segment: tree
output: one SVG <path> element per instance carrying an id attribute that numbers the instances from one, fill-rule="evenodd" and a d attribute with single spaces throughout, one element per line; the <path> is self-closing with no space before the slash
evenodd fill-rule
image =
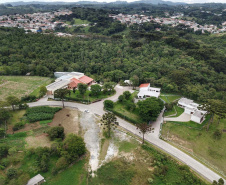
<path id="1" fill-rule="evenodd" d="M 7 171 L 7 175 L 8 179 L 12 179 L 17 177 L 17 170 L 14 168 L 9 168 Z"/>
<path id="2" fill-rule="evenodd" d="M 59 89 L 54 92 L 54 97 L 56 98 L 60 98 L 62 102 L 63 106 L 64 109 L 64 99 L 67 94 L 69 94 L 69 90 L 67 89 Z"/>
<path id="3" fill-rule="evenodd" d="M 10 104 L 12 106 L 13 112 L 15 109 L 15 107 L 14 106 L 18 104 L 19 104 L 20 100 L 15 96 L 8 96 L 6 99 L 9 105 Z"/>
<path id="4" fill-rule="evenodd" d="M 6 135 L 7 125 L 7 121 L 10 117 L 10 114 L 8 110 L 4 108 L 0 108 L 0 124 L 3 123 L 5 124 L 5 130 L 4 128 L 5 132 L 4 138 Z"/>
<path id="5" fill-rule="evenodd" d="M 44 96 L 47 92 L 47 90 L 46 86 L 41 86 L 39 91 L 40 97 Z"/>
<path id="6" fill-rule="evenodd" d="M 83 138 L 80 137 L 73 134 L 69 134 L 66 138 L 63 143 L 62 152 L 61 152 L 63 157 L 64 157 L 70 162 L 76 161 L 78 158 L 84 154 L 85 154 L 86 150 L 85 145 Z"/>
<path id="7" fill-rule="evenodd" d="M 140 115 L 143 120 L 147 122 L 151 121 L 155 121 L 160 113 L 164 106 L 164 103 L 159 99 L 154 97 L 150 97 L 150 98 L 145 99 L 147 100 L 140 101 L 137 103 L 138 107 L 138 110 Z"/>
<path id="8" fill-rule="evenodd" d="M 96 84 L 95 85 L 91 85 L 91 91 L 94 96 L 96 96 L 100 94 L 102 87 L 100 85 Z"/>
<path id="9" fill-rule="evenodd" d="M 114 88 L 116 85 L 116 83 L 112 82 L 105 82 L 103 86 L 104 91 L 107 92 L 112 92 Z"/>
<path id="10" fill-rule="evenodd" d="M 58 126 L 60 127 L 53 127 L 48 130 L 47 133 L 52 141 L 54 139 L 56 138 L 59 138 L 64 139 L 65 134 L 64 133 L 64 127 Z"/>
<path id="11" fill-rule="evenodd" d="M 130 78 L 130 80 L 132 83 L 133 89 L 138 86 L 139 86 L 139 77 L 136 75 L 134 75 L 134 76 Z"/>
<path id="12" fill-rule="evenodd" d="M 114 106 L 114 102 L 110 100 L 105 100 L 104 103 L 104 108 L 108 109 L 112 109 Z"/>
<path id="13" fill-rule="evenodd" d="M 118 98 L 119 103 L 120 102 L 123 102 L 125 100 L 125 96 L 124 95 L 120 95 Z"/>
<path id="14" fill-rule="evenodd" d="M 0 143 L 0 158 L 3 157 L 5 157 L 8 153 L 9 147 L 5 144 Z"/>
<path id="15" fill-rule="evenodd" d="M 80 94 L 84 96 L 85 93 L 88 87 L 86 84 L 79 83 L 78 85 L 78 89 L 80 93 Z"/>
<path id="16" fill-rule="evenodd" d="M 141 124 L 136 124 L 137 128 L 138 129 L 140 134 L 142 134 L 142 139 L 143 137 L 142 142 L 143 145 L 144 143 L 144 135 L 147 133 L 152 131 L 153 130 L 155 129 L 153 128 L 152 128 L 150 124 L 144 123 L 139 123 Z"/>
<path id="17" fill-rule="evenodd" d="M 221 177 L 218 181 L 218 185 L 224 185 L 224 181 Z"/>
<path id="18" fill-rule="evenodd" d="M 126 100 L 129 100 L 130 96 L 131 98 L 131 93 L 129 91 L 125 91 L 124 93 L 123 91 L 123 95 L 124 95 Z"/>
<path id="19" fill-rule="evenodd" d="M 108 137 L 110 137 L 110 134 L 111 130 L 116 128 L 119 124 L 117 121 L 117 119 L 115 115 L 112 113 L 108 112 L 106 113 L 102 116 L 102 117 L 101 121 L 103 126 L 105 127 L 103 128 L 108 130 L 107 131 Z"/>

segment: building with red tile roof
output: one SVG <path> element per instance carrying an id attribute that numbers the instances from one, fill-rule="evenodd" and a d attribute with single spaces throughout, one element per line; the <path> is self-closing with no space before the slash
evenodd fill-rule
<path id="1" fill-rule="evenodd" d="M 151 84 L 149 83 L 144 83 L 146 84 L 142 84 L 138 87 L 140 88 L 147 87 Z"/>
<path id="2" fill-rule="evenodd" d="M 91 78 L 85 75 L 81 77 L 80 76 L 79 80 L 88 85 L 90 85 L 94 80 Z"/>

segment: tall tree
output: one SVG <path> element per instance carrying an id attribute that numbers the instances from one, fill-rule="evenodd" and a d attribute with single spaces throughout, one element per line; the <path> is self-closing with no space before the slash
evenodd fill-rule
<path id="1" fill-rule="evenodd" d="M 152 128 L 150 124 L 144 123 L 139 123 L 141 124 L 136 124 L 137 128 L 138 129 L 140 134 L 142 134 L 142 144 L 144 144 L 144 135 L 147 133 L 151 132 L 151 131 L 155 129 L 153 128 Z"/>
<path id="2" fill-rule="evenodd" d="M 117 121 L 117 119 L 115 115 L 112 113 L 108 112 L 106 113 L 102 116 L 102 119 L 101 120 L 103 127 L 104 125 L 104 129 L 107 129 L 108 137 L 110 137 L 111 130 L 116 128 L 119 124 Z"/>
<path id="3" fill-rule="evenodd" d="M 130 78 L 130 80 L 132 83 L 133 88 L 134 90 L 136 86 L 137 87 L 139 84 L 139 77 L 136 75 L 134 75 L 134 76 Z"/>
<path id="4" fill-rule="evenodd" d="M 145 99 L 147 100 L 140 101 L 137 103 L 138 107 L 138 110 L 141 117 L 143 121 L 147 122 L 151 121 L 155 121 L 160 113 L 164 106 L 164 103 L 159 99 L 154 97 L 150 97 L 150 98 Z"/>
<path id="5" fill-rule="evenodd" d="M 39 91 L 40 97 L 44 96 L 47 92 L 47 90 L 46 86 L 41 86 Z"/>
<path id="6" fill-rule="evenodd" d="M 10 118 L 10 114 L 8 110 L 4 108 L 0 108 L 0 124 L 4 124 L 5 135 L 6 135 L 7 125 L 7 120 Z"/>
<path id="7" fill-rule="evenodd" d="M 80 93 L 80 94 L 84 96 L 85 93 L 88 87 L 86 84 L 79 83 L 78 85 L 78 89 Z"/>
<path id="8" fill-rule="evenodd" d="M 69 94 L 69 90 L 67 89 L 59 89 L 54 92 L 54 97 L 62 99 L 61 100 L 63 105 L 63 109 L 65 107 L 64 104 L 64 100 L 67 94 Z"/>
<path id="9" fill-rule="evenodd" d="M 96 96 L 100 94 L 102 87 L 100 85 L 96 84 L 95 85 L 91 85 L 91 91 L 94 96 Z"/>
<path id="10" fill-rule="evenodd" d="M 13 112 L 15 109 L 15 105 L 18 105 L 20 101 L 16 96 L 8 96 L 6 99 L 8 103 L 8 104 L 12 106 Z"/>

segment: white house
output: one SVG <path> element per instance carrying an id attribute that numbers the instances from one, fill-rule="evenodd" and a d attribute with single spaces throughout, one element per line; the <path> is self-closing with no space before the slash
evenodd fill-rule
<path id="1" fill-rule="evenodd" d="M 28 181 L 27 185 L 39 185 L 43 183 L 44 182 L 46 182 L 44 178 L 44 177 L 39 174 L 35 176 Z"/>
<path id="2" fill-rule="evenodd" d="M 205 116 L 207 112 L 208 111 L 199 110 L 198 108 L 200 105 L 196 103 L 193 102 L 195 101 L 185 98 L 181 98 L 178 102 L 178 106 L 185 109 L 184 113 L 191 115 L 191 120 L 195 122 L 200 124 L 201 123 L 205 120 Z"/>
<path id="3" fill-rule="evenodd" d="M 148 97 L 154 97 L 158 98 L 160 95 L 160 90 L 161 90 L 160 88 L 150 87 L 150 83 L 145 83 L 147 84 L 141 84 L 139 87 L 139 91 L 138 95 L 137 95 L 139 99 L 142 99 Z"/>

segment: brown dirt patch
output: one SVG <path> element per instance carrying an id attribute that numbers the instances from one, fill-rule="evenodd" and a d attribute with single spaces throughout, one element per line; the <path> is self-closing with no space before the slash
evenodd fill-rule
<path id="1" fill-rule="evenodd" d="M 25 124 L 25 127 L 17 131 L 13 131 L 13 125 L 9 125 L 8 127 L 7 134 L 13 134 L 18 132 L 22 132 L 36 129 L 42 127 L 39 123 L 40 122 L 35 122 L 37 123 L 31 123 Z"/>
<path id="2" fill-rule="evenodd" d="M 80 129 L 79 118 L 79 113 L 78 109 L 73 109 L 65 108 L 56 113 L 52 122 L 48 124 L 48 125 L 52 127 L 55 126 L 62 126 L 64 127 L 64 131 L 66 135 L 70 133 L 79 134 Z"/>
<path id="3" fill-rule="evenodd" d="M 48 137 L 48 134 L 44 133 L 40 135 L 35 137 L 34 136 L 30 136 L 26 138 L 26 141 L 28 145 L 26 146 L 29 148 L 45 147 L 50 147 L 51 145 L 51 143 Z"/>

